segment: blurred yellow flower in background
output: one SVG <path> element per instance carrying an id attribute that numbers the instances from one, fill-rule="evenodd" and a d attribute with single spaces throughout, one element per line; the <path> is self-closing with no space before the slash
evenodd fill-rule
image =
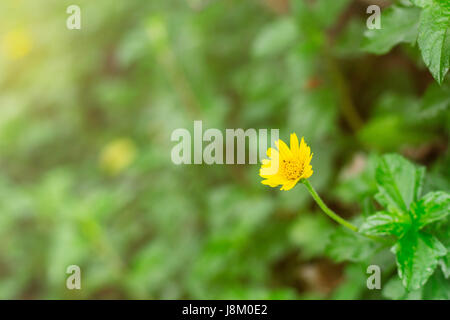
<path id="1" fill-rule="evenodd" d="M 277 187 L 278 185 L 282 185 L 281 190 L 290 190 L 302 179 L 308 179 L 313 173 L 312 167 L 310 163 L 313 154 L 305 142 L 303 136 L 299 145 L 299 143 L 295 132 L 290 137 L 290 149 L 282 140 L 278 140 L 276 143 L 278 150 L 271 148 L 267 149 L 267 154 L 270 159 L 263 159 L 260 171 L 260 176 L 265 179 L 260 183 L 273 187 Z M 275 171 L 273 170 L 273 166 L 277 167 Z"/>
<path id="2" fill-rule="evenodd" d="M 127 138 L 120 138 L 113 141 L 109 143 L 102 149 L 100 157 L 100 167 L 104 170 L 111 175 L 117 175 L 129 166 L 134 160 L 136 156 L 136 148 L 135 144 L 131 139 Z"/>
<path id="3" fill-rule="evenodd" d="M 32 38 L 28 30 L 22 28 L 18 28 L 10 31 L 5 34 L 2 40 L 2 48 L 6 57 L 11 60 L 17 60 L 22 58 L 29 54 L 32 48 L 33 44 Z"/>

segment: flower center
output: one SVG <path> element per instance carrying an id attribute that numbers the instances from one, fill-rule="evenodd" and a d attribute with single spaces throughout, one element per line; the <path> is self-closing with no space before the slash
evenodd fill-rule
<path id="1" fill-rule="evenodd" d="M 294 180 L 299 179 L 303 172 L 303 167 L 300 162 L 296 161 L 288 160 L 282 160 L 281 165 L 281 171 L 284 177 L 289 180 Z"/>

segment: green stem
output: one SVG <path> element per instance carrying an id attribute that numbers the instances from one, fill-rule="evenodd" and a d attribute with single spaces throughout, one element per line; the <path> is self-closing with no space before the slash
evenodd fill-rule
<path id="1" fill-rule="evenodd" d="M 314 188 L 307 179 L 303 179 L 301 182 L 304 184 L 316 202 L 323 211 L 326 214 L 332 219 L 334 220 L 343 226 L 355 232 L 358 232 L 358 228 L 349 222 L 342 218 L 330 209 L 323 201 L 317 193 Z"/>
<path id="2" fill-rule="evenodd" d="M 358 228 L 346 220 L 342 218 L 330 209 L 323 201 L 317 193 L 314 188 L 307 179 L 300 180 L 306 187 L 316 202 L 326 215 L 327 215 L 331 218 L 343 226 L 353 231 L 358 233 Z M 392 243 L 388 240 L 381 237 L 369 235 L 361 234 L 366 237 L 384 244 L 388 245 Z"/>

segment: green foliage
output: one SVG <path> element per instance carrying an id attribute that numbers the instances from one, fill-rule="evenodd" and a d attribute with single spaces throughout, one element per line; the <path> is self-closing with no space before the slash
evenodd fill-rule
<path id="1" fill-rule="evenodd" d="M 378 30 L 377 29 L 366 31 L 366 39 L 364 45 L 364 49 L 370 52 L 378 54 L 385 54 L 395 46 L 401 43 L 408 43 L 413 45 L 417 42 L 423 58 L 424 62 L 437 82 L 442 84 L 450 66 L 450 3 L 446 0 L 419 0 L 410 2 L 416 6 L 394 5 L 385 10 L 382 15 L 382 28 Z"/>
<path id="2" fill-rule="evenodd" d="M 433 235 L 425 233 L 420 230 L 428 225 L 446 218 L 450 211 L 450 194 L 441 191 L 428 193 L 424 196 L 420 197 L 424 176 L 424 168 L 415 166 L 401 156 L 395 155 L 386 155 L 381 158 L 376 173 L 376 179 L 379 192 L 375 196 L 377 200 L 386 210 L 374 214 L 366 218 L 359 230 L 362 234 L 379 236 L 386 235 L 392 235 L 396 237 L 396 242 L 392 249 L 397 258 L 398 272 L 400 279 L 407 290 L 416 290 L 424 285 L 437 267 L 439 259 L 447 255 L 447 250 L 441 242 Z"/>
<path id="3" fill-rule="evenodd" d="M 450 183 L 448 137 L 450 130 L 450 82 L 445 77 L 449 66 L 448 1 L 428 0 L 397 1 L 382 11 L 380 30 L 367 30 L 365 8 L 360 1 L 342 0 L 255 1 L 161 0 L 76 1 L 81 8 L 82 30 L 66 29 L 67 8 L 73 1 L 1 0 L 0 9 L 0 299 L 8 299 L 356 299 L 449 299 L 450 290 L 450 230 L 449 199 Z M 172 130 L 182 127 L 192 131 L 193 120 L 202 120 L 205 128 L 278 128 L 284 141 L 292 131 L 305 138 L 314 153 L 312 183 L 329 207 L 358 226 L 360 233 L 345 231 L 318 210 L 301 184 L 285 193 L 261 185 L 257 165 L 174 165 L 170 160 Z M 82 274 L 82 290 L 66 290 L 66 266 L 79 264 Z M 372 263 L 382 269 L 382 290 L 368 290 L 366 269 Z"/>
<path id="4" fill-rule="evenodd" d="M 367 238 L 361 236 L 356 233 L 343 229 L 338 229 L 331 237 L 326 252 L 330 257 L 338 262 L 347 261 L 357 262 L 366 261 L 381 247 L 378 244 Z"/>
<path id="5" fill-rule="evenodd" d="M 433 84 L 428 87 L 424 95 L 420 110 L 420 116 L 426 119 L 435 117 L 441 115 L 445 117 L 445 113 L 450 106 L 450 88 L 448 84 L 441 87 L 437 85 Z"/>
<path id="6" fill-rule="evenodd" d="M 437 265 L 438 259 L 447 253 L 445 247 L 434 237 L 415 230 L 410 230 L 400 238 L 393 249 L 393 252 L 397 255 L 398 272 L 403 284 L 408 290 L 412 289 L 414 290 L 420 288 L 428 279 L 433 272 Z"/>
<path id="7" fill-rule="evenodd" d="M 316 213 L 315 215 L 309 214 L 303 214 L 293 223 L 290 235 L 291 240 L 293 244 L 298 245 L 301 249 L 301 254 L 303 257 L 308 259 L 321 256 L 330 240 L 329 241 L 330 236 L 333 232 L 333 227 L 329 221 L 320 213 Z M 320 233 L 320 237 L 316 236 Z"/>
<path id="8" fill-rule="evenodd" d="M 295 40 L 297 36 L 297 30 L 295 25 L 295 21 L 291 19 L 281 19 L 266 27 L 261 32 L 259 36 L 255 39 L 253 47 L 252 52 L 255 57 L 265 57 L 282 53 L 284 51 L 289 48 Z"/>
<path id="9" fill-rule="evenodd" d="M 381 211 L 374 214 L 368 217 L 360 227 L 359 232 L 364 234 L 377 236 L 386 235 L 391 235 L 400 236 L 404 234 L 408 228 L 409 224 L 409 220 L 407 217 L 389 213 Z"/>
<path id="10" fill-rule="evenodd" d="M 421 14 L 420 21 L 418 39 L 417 39 L 422 55 L 423 59 L 436 81 L 441 84 L 450 67 L 450 3 L 446 0 L 435 0 L 426 4 Z"/>
<path id="11" fill-rule="evenodd" d="M 375 196 L 378 202 L 386 208 L 390 213 L 402 215 L 406 215 L 412 203 L 416 201 L 419 197 L 423 182 L 425 169 L 421 167 L 416 167 L 410 162 L 398 155 L 393 154 L 382 157 L 377 167 L 375 177 L 379 191 Z"/>
<path id="12" fill-rule="evenodd" d="M 367 30 L 365 34 L 366 38 L 363 44 L 363 48 L 369 52 L 377 54 L 384 54 L 390 51 L 395 46 L 401 43 L 409 43 L 413 44 L 416 42 L 418 30 L 420 11 L 418 8 L 410 7 L 404 7 L 395 5 L 382 12 L 382 29 Z"/>

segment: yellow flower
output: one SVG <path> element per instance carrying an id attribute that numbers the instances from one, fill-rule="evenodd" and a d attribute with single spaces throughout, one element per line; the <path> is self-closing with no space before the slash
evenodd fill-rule
<path id="1" fill-rule="evenodd" d="M 290 149 L 282 140 L 278 140 L 276 143 L 278 150 L 271 148 L 267 149 L 267 154 L 270 159 L 263 159 L 260 171 L 260 176 L 265 179 L 260 183 L 273 187 L 277 187 L 278 185 L 282 185 L 281 190 L 290 190 L 297 184 L 300 179 L 308 179 L 313 173 L 312 167 L 310 163 L 313 154 L 305 142 L 303 136 L 299 145 L 299 143 L 295 132 L 290 137 Z"/>
<path id="2" fill-rule="evenodd" d="M 26 56 L 31 51 L 32 45 L 32 40 L 31 36 L 27 30 L 23 29 L 16 29 L 9 32 L 4 36 L 2 45 L 5 53 L 7 57 L 11 60 L 17 60 Z"/>
<path id="3" fill-rule="evenodd" d="M 117 175 L 130 165 L 134 160 L 136 156 L 136 147 L 134 143 L 131 139 L 125 138 L 121 138 L 111 142 L 104 147 L 101 153 L 100 160 L 100 166 L 108 173 L 112 175 Z"/>

